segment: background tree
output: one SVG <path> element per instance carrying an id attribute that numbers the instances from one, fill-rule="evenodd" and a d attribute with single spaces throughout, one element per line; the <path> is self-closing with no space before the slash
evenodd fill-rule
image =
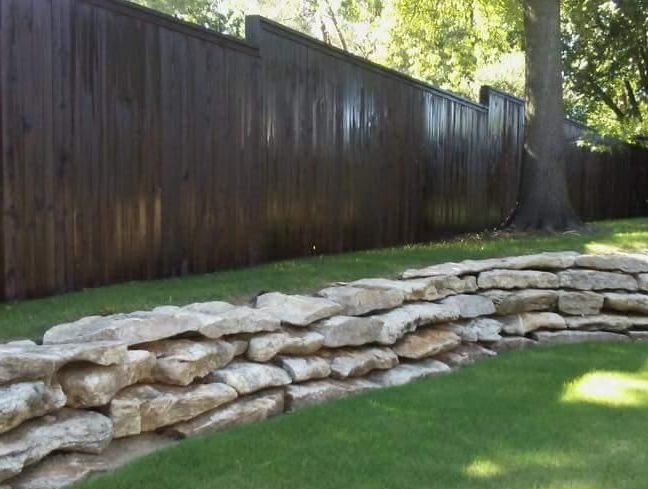
<path id="1" fill-rule="evenodd" d="M 570 0 L 565 3 L 565 19 L 563 31 L 566 84 L 568 91 L 568 108 L 572 116 L 584 120 L 599 131 L 636 143 L 648 143 L 648 0 Z"/>
<path id="2" fill-rule="evenodd" d="M 131 0 L 135 3 L 166 13 L 187 22 L 191 22 L 216 31 L 241 37 L 244 35 L 244 19 L 245 15 L 244 11 L 228 6 L 223 0 Z"/>
<path id="3" fill-rule="evenodd" d="M 396 0 L 396 19 L 390 40 L 388 63 L 393 67 L 440 86 L 476 98 L 480 84 L 489 84 L 519 96 L 524 95 L 524 32 L 522 22 L 522 2 L 518 0 Z M 565 100 L 567 113 L 570 117 L 590 125 L 600 133 L 648 146 L 648 108 L 646 83 L 648 70 L 648 0 L 563 0 L 562 32 L 565 75 Z"/>
<path id="4" fill-rule="evenodd" d="M 360 56 L 378 61 L 383 59 L 381 48 L 386 46 L 390 28 L 386 22 L 387 18 L 384 0 L 288 0 L 288 4 L 292 3 L 294 7 L 287 10 L 285 15 L 278 15 L 273 11 L 274 7 L 261 3 L 256 0 L 249 0 L 258 3 L 252 8 L 259 13 L 272 18 L 300 31 L 304 32 L 325 42 Z"/>
<path id="5" fill-rule="evenodd" d="M 491 83 L 507 89 L 514 85 L 519 95 L 523 87 L 522 70 L 510 64 L 521 61 L 522 57 L 509 56 L 502 62 L 508 55 L 520 53 L 522 44 L 522 24 L 521 5 L 519 0 L 395 0 L 396 19 L 390 39 L 388 63 L 397 69 L 441 87 L 475 98 L 483 81 L 479 79 L 480 72 L 489 74 Z M 517 73 L 518 81 L 510 84 L 511 78 L 502 87 L 498 80 L 506 78 L 511 72 Z M 503 76 L 495 75 L 493 69 L 500 71 Z"/>
<path id="6" fill-rule="evenodd" d="M 580 227 L 581 223 L 571 205 L 567 186 L 565 153 L 566 145 L 564 126 L 565 116 L 563 102 L 560 21 L 560 0 L 524 0 L 525 49 L 526 57 L 526 94 L 525 133 L 520 190 L 518 196 L 518 204 L 508 224 L 512 228 L 519 230 L 537 229 L 551 231 L 561 231 Z"/>
<path id="7" fill-rule="evenodd" d="M 384 62 L 386 58 L 386 48 L 391 30 L 391 1 L 386 8 L 383 0 L 287 0 L 280 2 L 273 0 L 132 0 L 134 2 L 223 33 L 244 38 L 245 15 L 254 14 L 262 15 L 335 46 L 378 62 Z"/>

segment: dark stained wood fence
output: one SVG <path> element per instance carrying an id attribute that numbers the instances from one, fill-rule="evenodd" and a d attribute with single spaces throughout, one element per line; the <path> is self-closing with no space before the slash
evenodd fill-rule
<path id="1" fill-rule="evenodd" d="M 614 141 L 599 139 L 598 143 L 605 150 L 595 151 L 580 147 L 578 143 L 581 138 L 592 139 L 592 131 L 576 123 L 568 122 L 566 129 L 568 141 L 568 176 L 571 197 L 574 205 L 582 217 L 587 221 L 648 215 L 648 151 Z"/>
<path id="2" fill-rule="evenodd" d="M 523 132 L 523 102 L 493 89 L 485 89 L 478 105 L 333 48 L 257 16 L 247 19 L 247 43 L 198 28 L 117 0 L 0 0 L 0 299 L 16 299 L 129 280 L 205 272 L 281 258 L 409 243 L 496 226 L 516 203 Z M 573 200 L 586 219 L 647 215 L 648 157 L 645 151 L 620 145 L 611 153 L 595 153 L 570 145 L 569 172 Z M 582 127 L 568 123 L 570 141 L 581 135 Z"/>
<path id="3" fill-rule="evenodd" d="M 244 43 L 182 24 L 128 4 L 106 0 L 0 0 L 0 73 L 3 191 L 3 260 L 2 295 L 6 298 L 24 297 L 120 281 L 205 271 L 248 264 L 260 259 L 263 222 L 261 218 L 260 141 L 259 51 Z"/>

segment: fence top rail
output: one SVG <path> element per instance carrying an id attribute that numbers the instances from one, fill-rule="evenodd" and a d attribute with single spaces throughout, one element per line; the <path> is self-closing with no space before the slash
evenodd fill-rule
<path id="1" fill-rule="evenodd" d="M 490 85 L 483 85 L 480 90 L 480 103 L 484 105 L 488 105 L 488 99 L 491 93 L 493 93 L 502 98 L 508 99 L 509 101 L 523 105 L 525 104 L 525 100 L 521 98 L 508 93 Z"/>
<path id="2" fill-rule="evenodd" d="M 480 96 L 480 100 L 482 104 L 487 105 L 488 101 L 488 97 L 490 93 L 494 93 L 500 97 L 505 98 L 515 103 L 517 103 L 523 106 L 525 105 L 525 100 L 522 98 L 513 95 L 503 91 L 495 87 L 489 85 L 485 85 L 481 87 Z M 571 124 L 578 127 L 582 129 L 594 131 L 594 129 L 578 121 L 571 119 L 567 118 L 567 123 Z"/>
<path id="3" fill-rule="evenodd" d="M 480 102 L 485 105 L 488 105 L 488 98 L 490 93 L 494 93 L 498 96 L 523 106 L 526 104 L 524 99 L 513 95 L 496 88 L 489 85 L 481 86 L 480 97 Z M 575 127 L 584 131 L 595 133 L 595 129 L 577 120 L 567 118 L 565 122 Z"/>
<path id="4" fill-rule="evenodd" d="M 255 57 L 259 57 L 259 49 L 251 44 L 242 39 L 232 36 L 220 33 L 214 30 L 203 27 L 198 24 L 184 21 L 159 11 L 133 3 L 127 0 L 78 0 L 79 2 L 91 5 L 111 11 L 121 15 L 132 17 L 171 30 L 231 49 L 236 50 L 248 55 Z"/>
<path id="5" fill-rule="evenodd" d="M 326 54 L 360 66 L 384 76 L 396 78 L 416 87 L 482 112 L 487 112 L 488 108 L 482 104 L 444 90 L 402 73 L 348 52 L 290 28 L 264 17 L 257 15 L 246 16 L 247 39 L 251 42 L 255 42 L 249 28 L 250 24 L 258 23 L 262 29 L 272 31 L 282 36 L 287 37 L 294 41 L 316 49 Z"/>

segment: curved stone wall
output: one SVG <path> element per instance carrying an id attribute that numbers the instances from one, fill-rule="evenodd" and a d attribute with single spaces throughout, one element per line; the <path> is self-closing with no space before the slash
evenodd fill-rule
<path id="1" fill-rule="evenodd" d="M 269 293 L 258 297 L 252 306 L 236 306 L 221 302 L 198 303 L 182 307 L 166 306 L 149 311 L 89 318 L 55 326 L 45 333 L 41 346 L 27 340 L 0 345 L 0 486 L 15 489 L 41 489 L 65 486 L 96 472 L 113 469 L 137 456 L 184 438 L 261 420 L 288 411 L 378 388 L 398 385 L 441 374 L 502 352 L 541 345 L 599 341 L 628 341 L 648 339 L 648 255 L 586 255 L 564 252 L 436 265 L 403 273 L 400 279 L 368 279 L 327 287 L 314 296 Z"/>

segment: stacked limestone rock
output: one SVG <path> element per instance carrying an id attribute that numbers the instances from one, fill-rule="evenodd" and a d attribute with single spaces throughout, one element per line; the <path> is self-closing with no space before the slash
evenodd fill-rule
<path id="1" fill-rule="evenodd" d="M 178 438 L 197 435 L 267 418 L 272 415 L 375 388 L 398 385 L 445 372 L 503 351 L 543 344 L 572 343 L 586 341 L 628 341 L 648 338 L 648 255 L 580 255 L 568 252 L 446 264 L 405 272 L 400 280 L 370 279 L 332 286 L 311 297 L 270 293 L 258 297 L 253 308 L 217 302 L 163 307 L 147 312 L 88 318 L 50 328 L 40 346 L 28 341 L 0 345 L 0 483 L 14 489 L 59 487 L 98 471 L 107 470 L 132 459 L 131 453 L 145 453 Z"/>

